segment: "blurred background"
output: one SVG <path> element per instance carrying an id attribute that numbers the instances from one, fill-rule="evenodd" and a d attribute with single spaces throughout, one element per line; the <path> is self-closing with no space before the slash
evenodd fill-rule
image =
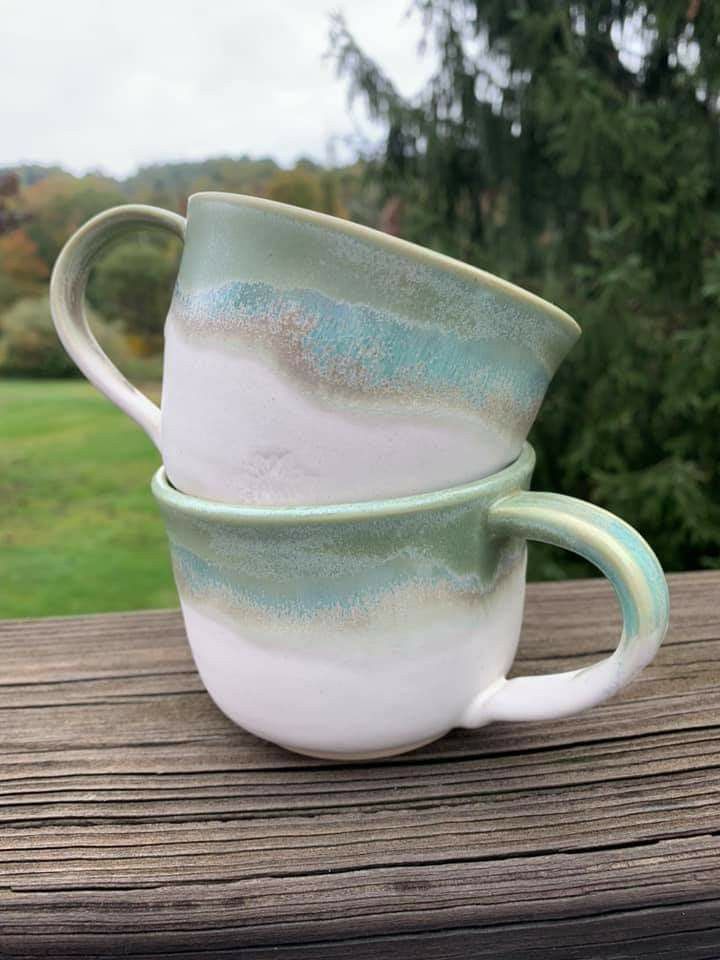
<path id="1" fill-rule="evenodd" d="M 589 499 L 618 513 L 645 534 L 668 571 L 720 567 L 720 4 L 706 0 L 604 0 L 507 3 L 502 0 L 347 0 L 340 14 L 313 0 L 276 7 L 232 0 L 100 4 L 79 0 L 60 5 L 0 3 L 0 617 L 33 616 L 176 605 L 163 531 L 147 486 L 158 457 L 143 432 L 80 378 L 55 337 L 48 309 L 47 279 L 62 244 L 81 223 L 103 209 L 133 200 L 184 212 L 188 195 L 199 190 L 223 190 L 267 197 L 363 222 L 491 270 L 555 302 L 577 318 L 585 333 L 556 376 L 531 437 L 540 458 L 533 485 Z M 150 232 L 111 248 L 93 273 L 89 290 L 92 326 L 102 346 L 131 379 L 157 400 L 162 372 L 162 329 L 178 263 L 178 244 Z M 570 554 L 532 545 L 530 572 L 535 579 L 588 575 L 593 571 Z"/>

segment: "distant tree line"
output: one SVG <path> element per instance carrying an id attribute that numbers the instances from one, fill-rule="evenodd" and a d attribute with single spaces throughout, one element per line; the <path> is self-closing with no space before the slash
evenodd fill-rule
<path id="1" fill-rule="evenodd" d="M 189 195 L 202 190 L 217 190 L 257 195 L 366 222 L 376 222 L 378 190 L 363 176 L 360 164 L 328 170 L 309 160 L 301 160 L 291 169 L 283 169 L 271 159 L 231 158 L 220 157 L 198 162 L 162 164 L 146 167 L 122 181 L 95 174 L 77 177 L 57 167 L 26 166 L 0 172 L 0 374 L 7 376 L 75 376 L 78 372 L 56 339 L 48 309 L 47 286 L 53 264 L 66 239 L 85 221 L 102 210 L 127 202 L 149 203 L 184 213 Z M 88 290 L 96 336 L 114 352 L 114 358 L 124 370 L 151 380 L 160 376 L 163 325 L 177 270 L 180 244 L 151 230 L 117 243 L 106 253 L 92 274 Z"/>

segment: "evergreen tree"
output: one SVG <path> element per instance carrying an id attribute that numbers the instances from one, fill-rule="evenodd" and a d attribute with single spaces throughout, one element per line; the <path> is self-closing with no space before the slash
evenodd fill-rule
<path id="1" fill-rule="evenodd" d="M 535 485 L 588 498 L 619 513 L 645 533 L 668 570 L 720 565 L 720 134 L 720 5 L 706 0 L 585 0 L 531 0 L 510 4 L 497 0 L 415 0 L 414 11 L 424 18 L 426 45 L 438 64 L 425 89 L 413 100 L 403 98 L 338 17 L 333 21 L 332 46 L 339 70 L 386 131 L 383 145 L 369 168 L 386 195 L 402 201 L 404 236 L 495 271 L 557 302 L 577 318 L 585 333 L 556 377 L 532 436 L 539 456 Z M 584 570 L 567 555 L 547 549 L 535 554 L 534 573 L 546 577 Z"/>

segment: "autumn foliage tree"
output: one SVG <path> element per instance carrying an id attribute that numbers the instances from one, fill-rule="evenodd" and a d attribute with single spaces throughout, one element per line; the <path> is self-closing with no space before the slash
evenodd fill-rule
<path id="1" fill-rule="evenodd" d="M 36 246 L 39 255 L 50 269 L 60 250 L 72 232 L 92 216 L 110 207 L 127 202 L 118 184 L 112 180 L 91 175 L 77 178 L 67 173 L 59 172 L 39 180 L 24 189 L 21 196 L 23 210 L 28 215 L 27 233 Z"/>
<path id="2" fill-rule="evenodd" d="M 39 256 L 37 246 L 24 229 L 19 227 L 0 237 L 0 271 L 14 283 L 20 291 L 29 291 L 47 279 L 49 273 L 47 264 Z"/>

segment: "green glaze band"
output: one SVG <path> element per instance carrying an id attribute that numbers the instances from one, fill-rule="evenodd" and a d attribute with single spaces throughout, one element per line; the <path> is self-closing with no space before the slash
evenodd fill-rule
<path id="1" fill-rule="evenodd" d="M 209 603 L 229 614 L 241 611 L 298 624 L 322 617 L 351 627 L 354 622 L 363 625 L 372 611 L 399 597 L 441 595 L 473 603 L 491 591 L 506 571 L 524 561 L 524 544 L 519 538 L 493 538 L 487 535 L 488 510 L 500 494 L 528 486 L 535 458 L 528 446 L 519 461 L 491 479 L 446 491 L 376 502 L 304 508 L 267 508 L 227 506 L 186 496 L 174 490 L 160 470 L 152 483 L 170 538 L 175 574 L 182 592 L 201 603 Z"/>
<path id="2" fill-rule="evenodd" d="M 439 409 L 477 419 L 522 443 L 534 419 L 555 370 L 580 333 L 576 323 L 561 310 L 531 294 L 482 271 L 376 231 L 324 215 L 246 197 L 206 193 L 191 197 L 186 241 L 170 321 L 190 343 L 219 344 L 224 350 L 263 349 L 265 359 L 319 402 L 354 409 L 375 409 L 432 413 Z"/>

